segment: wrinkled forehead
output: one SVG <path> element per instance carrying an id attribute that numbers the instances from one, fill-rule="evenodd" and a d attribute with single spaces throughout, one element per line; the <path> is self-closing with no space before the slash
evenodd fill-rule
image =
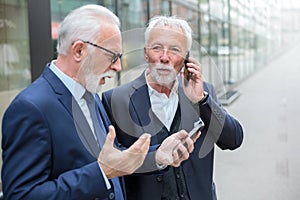
<path id="1" fill-rule="evenodd" d="M 186 46 L 187 40 L 187 38 L 182 28 L 177 25 L 156 25 L 151 31 L 149 37 L 149 44 L 153 42 L 159 41 L 161 42 L 175 44 L 179 43 L 181 45 Z"/>
<path id="2" fill-rule="evenodd" d="M 157 31 L 170 32 L 170 34 L 177 34 L 185 36 L 184 30 L 179 25 L 175 24 L 159 24 L 154 26 L 150 33 L 156 30 Z"/>

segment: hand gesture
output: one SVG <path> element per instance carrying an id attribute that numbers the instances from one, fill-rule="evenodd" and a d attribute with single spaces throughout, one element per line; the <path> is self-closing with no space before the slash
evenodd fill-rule
<path id="1" fill-rule="evenodd" d="M 108 178 L 112 178 L 114 177 L 127 175 L 132 173 L 140 167 L 143 163 L 148 151 L 150 143 L 150 134 L 144 134 L 132 145 L 127 150 L 121 151 L 113 146 L 116 134 L 115 135 L 115 130 L 113 126 L 110 126 L 105 143 L 98 157 L 98 161 L 107 177 Z"/>
<path id="2" fill-rule="evenodd" d="M 204 95 L 203 90 L 203 85 L 202 68 L 200 63 L 195 59 L 191 57 L 188 58 L 188 63 L 186 64 L 187 68 L 184 72 L 181 72 L 180 76 L 181 76 L 183 88 L 186 95 L 193 103 L 197 103 L 198 102 L 202 99 Z M 188 80 L 185 78 L 183 77 L 187 77 L 187 73 L 190 73 L 188 72 L 192 73 L 190 80 Z"/>
<path id="3" fill-rule="evenodd" d="M 193 151 L 194 147 L 194 143 L 198 138 L 200 135 L 200 131 L 197 135 L 193 141 L 189 136 L 188 138 L 188 133 L 184 130 L 182 130 L 178 132 L 173 134 L 165 139 L 157 150 L 156 155 L 156 160 L 157 164 L 164 165 L 170 165 L 174 167 L 176 167 L 180 166 L 181 162 L 189 158 L 189 154 Z"/>

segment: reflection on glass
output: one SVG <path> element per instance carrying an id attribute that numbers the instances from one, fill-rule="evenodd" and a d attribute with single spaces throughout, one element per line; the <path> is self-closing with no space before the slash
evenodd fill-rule
<path id="1" fill-rule="evenodd" d="M 19 91 L 25 87 L 30 84 L 31 79 L 30 70 L 29 38 L 28 33 L 28 24 L 27 1 L 14 1 L 9 0 L 3 1 L 1 0 L 0 7 L 0 100 L 0 119 L 2 119 L 4 112 L 12 99 L 16 96 Z M 2 127 L 2 120 L 0 120 L 0 127 Z M 0 168 L 2 165 L 2 161 L 0 158 Z M 2 134 L 0 128 L 0 141 Z"/>
<path id="2" fill-rule="evenodd" d="M 201 47 L 198 49 L 200 62 L 204 62 L 209 55 L 219 67 L 225 84 L 231 84 L 240 81 L 249 75 L 269 61 L 279 48 L 280 28 L 279 21 L 274 21 L 280 13 L 278 5 L 267 1 L 215 0 L 181 1 L 151 0 L 120 0 L 116 1 L 104 0 L 88 0 L 84 1 L 80 0 L 75 0 L 71 1 L 65 0 L 51 0 L 52 31 L 55 49 L 55 41 L 57 36 L 58 26 L 66 13 L 75 8 L 84 4 L 92 3 L 104 5 L 117 14 L 121 21 L 121 27 L 122 31 L 128 31 L 138 28 L 144 28 L 150 18 L 156 15 L 176 15 L 188 21 L 193 30 L 193 39 L 199 43 Z M 122 62 L 124 71 L 120 73 L 126 73 L 126 70 L 132 68 L 128 59 L 129 55 L 124 55 Z M 125 50 L 132 47 L 128 44 L 122 43 Z M 271 25 L 267 20 L 273 19 Z M 267 12 L 268 9 L 273 12 Z M 212 73 L 209 77 L 213 77 Z M 142 43 L 139 40 L 138 44 Z"/>
<path id="3" fill-rule="evenodd" d="M 12 1 L 8 2 L 10 3 L 0 5 L 0 92 L 7 92 L 10 90 L 20 89 L 25 87 L 29 84 L 31 79 L 30 72 L 29 44 L 28 28 L 27 9 L 27 5 L 25 0 L 19 3 Z"/>

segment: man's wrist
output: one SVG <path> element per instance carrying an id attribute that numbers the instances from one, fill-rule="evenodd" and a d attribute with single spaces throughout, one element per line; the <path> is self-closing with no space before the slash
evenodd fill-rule
<path id="1" fill-rule="evenodd" d="M 158 158 L 157 159 L 157 155 L 158 151 L 157 153 L 158 150 L 156 152 L 155 159 L 155 163 L 158 170 L 162 170 L 166 168 L 168 165 L 158 163 L 160 162 Z M 158 148 L 159 148 L 158 146 L 157 150 Z"/>

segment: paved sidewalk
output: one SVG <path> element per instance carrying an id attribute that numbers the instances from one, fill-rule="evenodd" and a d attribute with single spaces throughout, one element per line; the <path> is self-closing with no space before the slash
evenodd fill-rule
<path id="1" fill-rule="evenodd" d="M 234 103 L 227 108 L 231 114 L 237 117 L 244 127 L 245 133 L 244 143 L 241 148 L 232 152 L 228 151 L 222 151 L 216 148 L 215 167 L 215 178 L 219 200 L 300 200 L 300 103 L 300 44 L 285 54 L 279 57 L 241 84 L 238 89 L 241 95 Z"/>

